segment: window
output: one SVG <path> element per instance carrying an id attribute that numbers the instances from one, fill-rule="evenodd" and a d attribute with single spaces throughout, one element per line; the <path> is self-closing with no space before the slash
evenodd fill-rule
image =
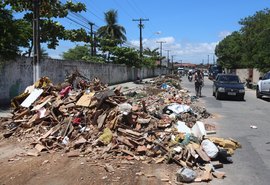
<path id="1" fill-rule="evenodd" d="M 269 79 L 270 79 L 270 72 L 269 72 L 265 74 L 262 79 L 264 80 Z"/>
<path id="2" fill-rule="evenodd" d="M 226 75 L 223 76 L 222 74 L 220 77 L 219 75 L 218 81 L 225 82 L 232 82 L 239 83 L 239 79 L 238 76 L 234 76 Z"/>

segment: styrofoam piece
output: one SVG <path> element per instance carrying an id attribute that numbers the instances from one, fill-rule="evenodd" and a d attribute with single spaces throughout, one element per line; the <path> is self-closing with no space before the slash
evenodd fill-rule
<path id="1" fill-rule="evenodd" d="M 21 104 L 22 107 L 24 107 L 28 108 L 43 92 L 43 89 L 34 89 L 30 94 Z"/>
<path id="2" fill-rule="evenodd" d="M 205 127 L 203 122 L 199 121 L 197 121 L 193 127 L 191 129 L 191 133 L 195 136 L 200 139 L 202 139 L 203 136 L 207 134 L 206 133 Z"/>

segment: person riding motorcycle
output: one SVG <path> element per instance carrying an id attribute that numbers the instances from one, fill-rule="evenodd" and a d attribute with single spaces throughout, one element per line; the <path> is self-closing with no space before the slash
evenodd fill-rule
<path id="1" fill-rule="evenodd" d="M 196 96 L 199 97 L 201 97 L 201 91 L 204 81 L 204 79 L 203 74 L 201 70 L 197 70 L 194 75 L 195 87 Z"/>
<path id="2" fill-rule="evenodd" d="M 188 79 L 191 83 L 193 76 L 192 71 L 189 71 L 188 74 Z"/>

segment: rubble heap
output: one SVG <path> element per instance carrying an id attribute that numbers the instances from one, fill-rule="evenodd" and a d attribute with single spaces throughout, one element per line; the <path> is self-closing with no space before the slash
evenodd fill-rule
<path id="1" fill-rule="evenodd" d="M 64 83 L 54 86 L 47 77 L 43 77 L 24 93 L 13 100 L 15 107 L 12 118 L 1 118 L 1 124 L 5 131 L 3 135 L 6 138 L 15 137 L 30 143 L 36 151 L 35 155 L 43 151 L 65 151 L 69 157 L 79 156 L 90 156 L 97 158 L 117 157 L 122 156 L 128 159 L 142 160 L 151 163 L 174 162 L 182 167 L 177 173 L 177 179 L 182 182 L 201 181 L 209 181 L 213 177 L 224 178 L 225 174 L 215 169 L 222 167 L 224 162 L 231 163 L 231 156 L 236 148 L 240 147 L 239 143 L 231 139 L 226 139 L 215 137 L 209 137 L 208 133 L 216 132 L 214 125 L 206 125 L 201 121 L 210 115 L 205 109 L 195 105 L 196 98 L 190 96 L 186 90 L 181 89 L 179 79 L 169 76 L 156 78 L 148 83 L 141 89 L 122 90 L 121 85 L 111 90 L 97 78 L 90 81 L 77 74 L 69 77 Z"/>

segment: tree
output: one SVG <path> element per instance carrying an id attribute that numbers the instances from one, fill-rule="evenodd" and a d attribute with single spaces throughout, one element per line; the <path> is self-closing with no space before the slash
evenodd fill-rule
<path id="1" fill-rule="evenodd" d="M 19 47 L 28 47 L 29 45 L 29 38 L 31 37 L 32 31 L 31 27 L 30 26 L 26 21 L 18 19 L 14 19 L 12 15 L 12 11 L 10 10 L 5 9 L 5 7 L 1 2 L 0 4 L 0 59 L 3 60 L 7 59 L 11 59 L 19 55 L 20 54 Z"/>
<path id="2" fill-rule="evenodd" d="M 256 12 L 253 16 L 249 16 L 243 19 L 239 22 L 242 26 L 241 30 L 243 35 L 243 38 L 245 45 L 244 57 L 246 61 L 250 61 L 252 65 L 253 66 L 257 68 L 262 72 L 266 72 L 270 70 L 270 34 L 270 9 L 266 9 L 261 11 Z"/>
<path id="3" fill-rule="evenodd" d="M 255 67 L 262 72 L 266 72 L 270 70 L 270 10 L 268 9 L 256 12 L 254 15 L 246 17 L 240 20 L 239 23 L 242 27 L 241 27 L 240 31 L 233 32 L 231 35 L 225 38 L 216 46 L 215 53 L 218 57 L 218 61 L 225 67 L 231 68 L 248 67 L 250 68 Z"/>
<path id="4" fill-rule="evenodd" d="M 233 32 L 233 33 L 225 38 L 217 45 L 215 49 L 215 53 L 218 58 L 217 62 L 225 68 L 241 68 L 245 66 L 242 59 L 243 53 L 242 54 L 243 47 L 242 49 L 243 44 L 242 39 L 242 35 L 238 32 Z"/>
<path id="5" fill-rule="evenodd" d="M 156 61 L 159 61 L 160 60 L 159 51 L 158 52 L 159 48 L 156 48 L 152 50 L 149 48 L 145 48 L 147 49 L 144 49 L 143 53 L 144 57 L 143 58 L 143 62 L 142 60 L 143 64 L 142 65 L 146 67 L 156 67 Z"/>
<path id="6" fill-rule="evenodd" d="M 116 46 L 125 42 L 126 40 L 126 35 L 125 37 L 126 29 L 118 24 L 117 23 L 117 15 L 118 17 L 117 11 L 113 10 L 109 10 L 109 11 L 105 13 L 105 20 L 107 25 L 100 27 L 97 31 L 97 35 L 101 48 L 102 51 L 104 52 L 108 51 L 108 59 L 110 56 L 111 50 Z"/>
<path id="7" fill-rule="evenodd" d="M 87 35 L 86 31 L 82 29 L 74 30 L 66 30 L 65 27 L 58 22 L 53 19 L 58 18 L 63 18 L 67 17 L 70 12 L 76 13 L 86 10 L 84 3 L 73 3 L 72 1 L 68 1 L 65 3 L 61 3 L 61 1 L 55 0 L 45 0 L 47 1 L 35 0 L 40 2 L 40 43 L 47 43 L 48 48 L 55 49 L 61 39 L 65 40 L 78 41 L 87 41 Z M 33 10 L 33 1 L 17 0 L 3 0 L 3 6 L 10 6 L 13 11 L 20 12 L 24 12 L 23 21 L 28 22 L 28 26 L 32 32 L 31 26 L 32 28 Z M 33 46 L 32 41 L 32 34 L 27 39 L 31 41 L 29 45 L 28 55 L 30 55 Z"/>
<path id="8" fill-rule="evenodd" d="M 112 56 L 112 61 L 117 64 L 124 64 L 131 67 L 132 66 L 137 67 L 141 67 L 141 65 L 138 51 L 132 48 L 124 47 L 117 47 L 117 46 L 113 48 L 112 52 L 113 58 Z"/>
<path id="9" fill-rule="evenodd" d="M 62 57 L 64 58 L 62 59 L 69 60 L 90 61 L 90 62 L 103 63 L 104 61 L 104 59 L 103 58 L 98 56 L 94 57 L 90 55 L 90 47 L 86 45 L 82 46 L 78 46 L 78 45 L 74 48 L 72 48 L 68 50 L 69 51 L 63 53 Z"/>

